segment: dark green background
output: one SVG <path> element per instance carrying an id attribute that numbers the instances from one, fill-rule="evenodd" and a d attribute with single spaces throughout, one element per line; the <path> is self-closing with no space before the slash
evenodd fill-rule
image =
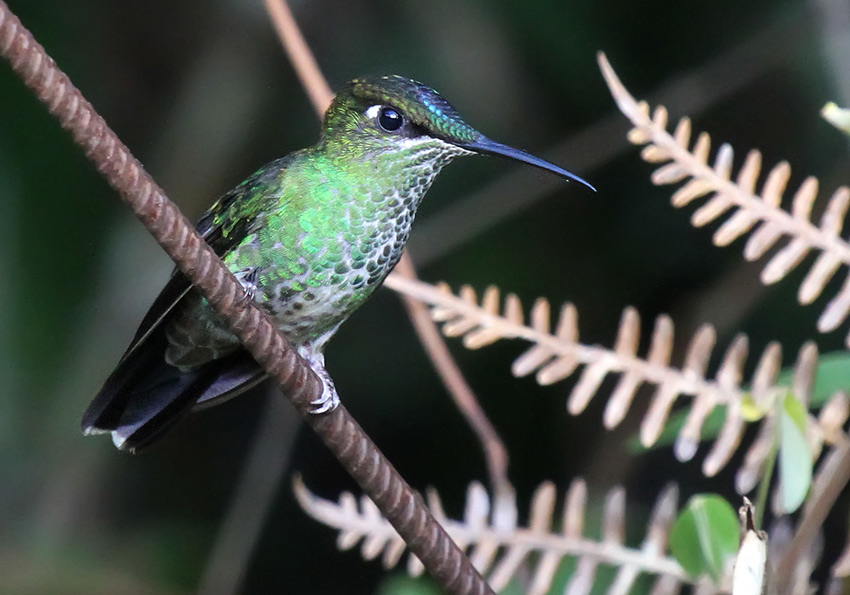
<path id="1" fill-rule="evenodd" d="M 826 194 L 847 180 L 847 140 L 817 117 L 825 100 L 850 101 L 837 90 L 850 65 L 827 61 L 822 17 L 814 2 L 721 0 L 710 3 L 641 0 L 415 1 L 318 0 L 292 3 L 297 17 L 332 87 L 360 74 L 399 73 L 419 79 L 439 89 L 475 127 L 494 138 L 558 161 L 597 186 L 598 194 L 527 171 L 526 196 L 492 196 L 487 189 L 516 167 L 494 159 L 464 158 L 443 173 L 423 205 L 411 245 L 423 279 L 484 287 L 492 282 L 530 302 L 538 296 L 577 304 L 584 342 L 611 345 L 623 306 L 635 305 L 648 329 L 657 313 L 670 312 L 683 339 L 705 321 L 718 326 L 718 356 L 738 330 L 749 333 L 754 354 L 775 338 L 783 342 L 790 363 L 803 340 L 815 337 L 824 352 L 842 347 L 842 332 L 816 337 L 815 321 L 827 299 L 802 309 L 795 301 L 806 265 L 775 287 L 763 288 L 758 279 L 760 265 L 743 263 L 740 240 L 724 251 L 711 246 L 712 229 L 693 230 L 689 212 L 669 207 L 670 189 L 651 186 L 648 166 L 625 141 L 626 122 L 616 111 L 596 66 L 595 53 L 604 50 L 632 93 L 666 103 L 675 118 L 687 114 L 718 143 L 728 140 L 737 150 L 736 164 L 750 147 L 762 149 L 767 166 L 786 158 L 793 164 L 792 189 L 808 174 L 819 176 Z M 191 593 L 200 581 L 268 402 L 262 390 L 193 417 L 150 452 L 135 457 L 115 451 L 107 438 L 83 438 L 78 429 L 81 413 L 119 357 L 142 315 L 168 275 L 172 265 L 46 111 L 2 63 L 0 80 L 0 593 Z M 280 47 L 259 0 L 94 0 L 84 3 L 12 0 L 8 3 L 169 194 L 191 218 L 260 165 L 316 140 L 318 121 Z M 487 478 L 478 446 L 438 382 L 394 294 L 384 289 L 345 325 L 327 351 L 328 365 L 346 405 L 413 486 L 438 488 L 451 514 L 460 515 L 467 483 Z M 452 349 L 510 450 L 521 511 L 538 483 L 551 478 L 563 492 L 574 475 L 588 476 L 593 494 L 624 481 L 636 511 L 645 510 L 666 481 L 680 480 L 685 494 L 710 488 L 732 496 L 730 471 L 711 482 L 700 477 L 698 462 L 673 465 L 667 452 L 627 457 L 625 444 L 640 419 L 635 413 L 615 433 L 599 430 L 606 387 L 579 419 L 568 416 L 564 405 L 574 379 L 546 388 L 510 377 L 510 363 L 524 345 L 506 342 L 471 353 L 452 340 Z M 286 471 L 241 586 L 244 593 L 373 593 L 385 576 L 377 562 L 363 563 L 357 553 L 336 551 L 333 531 L 304 517 L 291 497 L 290 474 L 299 470 L 311 488 L 329 499 L 354 486 L 311 434 L 292 429 L 267 446 L 269 483 L 280 466 Z M 452 207 L 474 199 L 462 221 L 488 219 L 478 234 L 452 232 Z M 510 216 L 488 221 L 489 201 L 508 201 Z M 279 421 L 298 427 L 285 403 Z"/>

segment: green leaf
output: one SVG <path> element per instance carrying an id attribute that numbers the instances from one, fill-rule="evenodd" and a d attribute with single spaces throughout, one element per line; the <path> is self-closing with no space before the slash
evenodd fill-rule
<path id="1" fill-rule="evenodd" d="M 814 408 L 822 406 L 839 390 L 850 390 L 850 351 L 840 351 L 819 356 L 816 377 L 810 405 Z M 628 449 L 632 452 L 637 453 L 669 446 L 673 444 L 685 421 L 690 410 L 684 407 L 670 416 L 658 440 L 649 449 L 642 446 L 637 435 L 629 439 Z M 719 406 L 713 410 L 704 423 L 701 434 L 701 440 L 711 440 L 717 436 L 725 421 L 725 406 Z M 776 385 L 791 388 L 793 382 L 794 366 L 783 369 L 777 378 Z"/>
<path id="2" fill-rule="evenodd" d="M 844 351 L 824 355 L 819 358 L 816 381 L 813 391 L 811 402 L 813 406 L 823 406 L 837 391 L 850 389 L 850 352 Z"/>
<path id="3" fill-rule="evenodd" d="M 816 371 L 816 379 L 811 400 L 811 407 L 819 407 L 825 404 L 831 396 L 839 390 L 850 390 L 850 351 L 840 351 L 822 355 L 818 359 L 818 363 Z M 793 380 L 794 366 L 782 370 L 777 380 L 777 384 L 791 388 Z"/>
<path id="4" fill-rule="evenodd" d="M 780 411 L 780 431 L 779 474 L 781 490 L 780 497 L 780 505 L 783 511 L 788 513 L 794 512 L 804 501 L 812 481 L 813 456 L 806 437 L 807 413 L 805 408 L 798 398 L 790 394 L 785 398 Z"/>
<path id="5" fill-rule="evenodd" d="M 739 522 L 737 514 L 725 499 L 715 494 L 703 494 L 692 497 L 674 525 L 670 540 L 671 552 L 686 572 L 695 577 L 707 574 L 717 583 L 722 576 L 727 559 L 735 556 L 738 550 L 739 530 Z"/>
<path id="6" fill-rule="evenodd" d="M 741 402 L 741 416 L 748 422 L 755 422 L 760 420 L 773 408 L 765 408 L 756 401 L 752 393 L 748 392 L 742 395 Z"/>
<path id="7" fill-rule="evenodd" d="M 396 573 L 383 580 L 377 592 L 378 595 L 440 595 L 441 591 L 428 577 L 421 577 L 413 578 L 400 573 Z"/>

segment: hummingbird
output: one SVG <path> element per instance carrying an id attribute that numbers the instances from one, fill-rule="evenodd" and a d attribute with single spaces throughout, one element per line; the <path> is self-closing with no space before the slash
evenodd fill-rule
<path id="1" fill-rule="evenodd" d="M 267 313 L 323 382 L 323 391 L 312 412 L 320 415 L 337 407 L 340 400 L 324 364 L 324 348 L 341 324 L 378 288 L 402 255 L 419 204 L 440 170 L 456 157 L 475 154 L 497 155 L 537 167 L 591 188 L 588 183 L 564 169 L 518 149 L 492 141 L 470 126 L 440 94 L 419 82 L 396 75 L 353 79 L 337 94 L 324 116 L 319 143 L 268 163 L 222 197 L 203 214 L 195 228 L 244 287 L 247 297 Z M 125 353 L 84 414 L 81 426 L 85 434 L 110 433 L 117 448 L 135 452 L 153 443 L 189 413 L 223 401 L 249 389 L 267 376 L 187 277 L 176 269 L 147 313 Z"/>

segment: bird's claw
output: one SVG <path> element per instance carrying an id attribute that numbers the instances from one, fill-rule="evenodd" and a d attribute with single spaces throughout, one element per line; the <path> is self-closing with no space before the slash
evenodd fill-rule
<path id="1" fill-rule="evenodd" d="M 324 366 L 324 357 L 322 353 L 314 351 L 310 344 L 304 344 L 298 347 L 299 354 L 309 363 L 312 370 L 320 380 L 322 384 L 322 392 L 320 397 L 308 403 L 312 406 L 310 413 L 315 415 L 322 414 L 332 411 L 340 405 L 340 400 L 333 381 Z"/>
<path id="2" fill-rule="evenodd" d="M 241 306 L 253 301 L 258 292 L 258 288 L 256 284 L 256 274 L 257 272 L 255 268 L 249 268 L 235 273 L 236 278 L 239 280 L 243 288 L 243 294 L 237 303 Z"/>
<path id="3" fill-rule="evenodd" d="M 323 390 L 323 395 L 319 398 L 310 402 L 313 407 L 310 411 L 310 413 L 316 415 L 326 413 L 335 409 L 339 406 L 340 402 L 339 398 L 335 393 L 328 395 Z"/>
<path id="4" fill-rule="evenodd" d="M 240 298 L 238 302 L 239 306 L 243 306 L 250 302 L 254 300 L 255 294 L 255 289 L 247 287 L 243 287 L 243 294 Z"/>

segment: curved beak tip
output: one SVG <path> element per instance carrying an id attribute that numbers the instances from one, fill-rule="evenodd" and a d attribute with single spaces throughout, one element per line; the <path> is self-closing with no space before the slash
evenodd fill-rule
<path id="1" fill-rule="evenodd" d="M 596 188 L 580 177 L 560 167 L 526 152 L 491 140 L 483 136 L 473 142 L 465 143 L 459 146 L 479 153 L 497 155 L 528 164 L 560 176 L 566 179 L 577 182 L 596 192 Z"/>

